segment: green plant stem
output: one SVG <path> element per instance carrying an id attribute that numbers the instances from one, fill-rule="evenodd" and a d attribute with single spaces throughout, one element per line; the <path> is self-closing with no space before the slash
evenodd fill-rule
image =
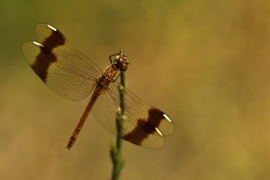
<path id="1" fill-rule="evenodd" d="M 122 141 L 121 137 L 123 136 L 123 121 L 125 121 L 124 115 L 125 109 L 124 103 L 125 89 L 125 75 L 124 71 L 121 71 L 120 74 L 120 85 L 119 89 L 120 99 L 120 105 L 121 111 L 119 112 L 117 112 L 116 123 L 117 131 L 116 142 L 114 142 L 112 143 L 110 152 L 113 165 L 112 176 L 112 180 L 118 180 L 123 166 L 124 164 L 124 160 L 123 156 L 121 152 Z"/>

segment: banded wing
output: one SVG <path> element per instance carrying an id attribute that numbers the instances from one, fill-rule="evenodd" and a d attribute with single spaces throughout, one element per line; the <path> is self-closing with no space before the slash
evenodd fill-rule
<path id="1" fill-rule="evenodd" d="M 162 148 L 164 145 L 164 137 L 172 134 L 174 130 L 174 126 L 170 118 L 165 113 L 154 107 L 144 102 L 140 99 L 127 88 L 126 87 L 125 100 L 125 104 L 126 110 L 125 112 L 126 120 L 124 123 L 124 130 L 125 128 L 123 139 L 137 145 L 149 148 Z M 115 124 L 116 112 L 118 109 L 120 104 L 119 99 L 118 85 L 111 83 L 107 88 L 108 93 L 104 93 L 100 95 L 95 104 L 93 108 L 93 114 L 97 121 L 103 126 L 111 133 L 116 134 L 116 126 Z"/>
<path id="2" fill-rule="evenodd" d="M 34 72 L 38 75 L 40 79 L 54 91 L 60 95 L 68 99 L 75 101 L 81 100 L 89 95 L 96 84 L 95 80 L 98 79 L 102 72 L 96 64 L 88 58 L 81 53 L 71 45 L 61 32 L 52 26 L 47 24 L 38 24 L 35 29 L 37 41 L 29 41 L 24 43 L 22 47 L 23 53 Z"/>

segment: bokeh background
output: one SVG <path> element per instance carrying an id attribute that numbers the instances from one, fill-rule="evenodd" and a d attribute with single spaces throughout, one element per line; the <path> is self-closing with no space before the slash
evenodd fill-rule
<path id="1" fill-rule="evenodd" d="M 229 179 L 262 180 L 270 178 L 270 55 L 270 2 L 263 0 L 237 0 L 217 1 L 213 0 L 169 1 L 156 0 L 152 1 L 57 1 L 53 0 L 39 1 L 19 1 L 1 0 L 0 5 L 0 84 L 0 179 L 38 179 L 42 180 L 105 179 L 110 179 L 112 166 L 109 155 L 109 148 L 114 136 L 108 132 L 90 115 L 71 151 L 65 149 L 67 142 L 88 102 L 89 98 L 79 102 L 72 102 L 54 93 L 36 76 L 27 63 L 22 53 L 21 45 L 26 41 L 35 39 L 34 28 L 39 23 L 49 23 L 60 29 L 73 45 L 104 69 L 109 65 L 108 56 L 123 48 L 131 63 L 127 72 L 128 87 L 143 100 L 163 110 L 173 119 L 175 126 L 175 133 L 166 139 L 165 148 L 158 150 L 146 149 L 124 142 L 123 151 L 126 162 L 120 178 L 135 180 L 142 179 L 225 180 Z"/>

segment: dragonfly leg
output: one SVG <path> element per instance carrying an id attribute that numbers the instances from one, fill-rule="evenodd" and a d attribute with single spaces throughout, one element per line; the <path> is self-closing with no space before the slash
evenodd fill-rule
<path id="1" fill-rule="evenodd" d="M 120 75 L 120 73 L 118 73 L 118 75 L 113 79 L 113 83 L 116 82 Z"/>
<path id="2" fill-rule="evenodd" d="M 120 49 L 119 53 L 113 54 L 109 56 L 109 59 L 112 65 L 115 60 L 112 60 L 112 57 L 115 56 L 119 55 L 122 56 L 124 55 L 124 53 L 122 49 Z"/>

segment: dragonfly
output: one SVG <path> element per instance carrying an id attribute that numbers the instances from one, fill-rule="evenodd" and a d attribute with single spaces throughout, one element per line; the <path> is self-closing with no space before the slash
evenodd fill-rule
<path id="1" fill-rule="evenodd" d="M 27 61 L 32 69 L 41 80 L 50 88 L 58 94 L 69 100 L 76 101 L 82 100 L 87 97 L 92 93 L 90 100 L 83 113 L 80 120 L 70 138 L 66 148 L 70 149 L 74 144 L 91 110 L 95 119 L 106 129 L 113 134 L 117 134 L 115 119 L 116 119 L 116 113 L 119 109 L 120 104 L 119 91 L 117 78 L 120 72 L 128 70 L 129 61 L 123 50 L 119 52 L 109 56 L 110 66 L 103 72 L 94 62 L 72 46 L 63 34 L 56 28 L 49 24 L 38 24 L 35 28 L 36 41 L 31 41 L 25 42 L 22 46 L 23 53 Z M 146 103 L 139 98 L 127 88 L 125 90 L 125 103 L 124 101 L 125 110 L 124 114 L 126 118 L 123 124 L 124 130 L 121 138 L 136 145 L 148 148 L 158 149 L 163 147 L 165 142 L 165 136 L 171 135 L 174 131 L 174 126 L 170 117 L 162 111 L 157 108 Z"/>

